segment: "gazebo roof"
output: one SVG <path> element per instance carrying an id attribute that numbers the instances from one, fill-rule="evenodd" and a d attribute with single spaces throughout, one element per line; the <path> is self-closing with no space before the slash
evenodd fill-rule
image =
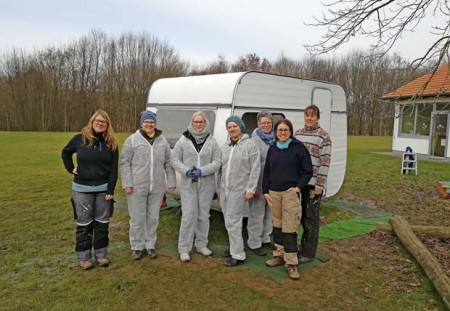
<path id="1" fill-rule="evenodd" d="M 450 64 L 445 64 L 437 69 L 435 73 L 430 72 L 408 83 L 407 83 L 393 91 L 383 95 L 382 99 L 388 100 L 397 99 L 403 99 L 410 98 L 415 96 L 422 97 L 427 97 L 439 95 L 450 95 Z"/>

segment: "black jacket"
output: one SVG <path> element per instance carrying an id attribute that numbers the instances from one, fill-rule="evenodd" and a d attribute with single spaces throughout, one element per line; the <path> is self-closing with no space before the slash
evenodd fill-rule
<path id="1" fill-rule="evenodd" d="M 263 194 L 269 193 L 269 189 L 275 191 L 285 191 L 292 187 L 297 187 L 300 189 L 307 185 L 312 176 L 313 171 L 310 154 L 305 146 L 301 142 L 294 138 L 293 137 L 287 149 L 279 149 L 276 145 L 276 143 L 270 147 L 268 151 L 264 169 L 262 188 Z"/>
<path id="2" fill-rule="evenodd" d="M 72 174 L 74 169 L 73 154 L 77 153 L 77 175 L 74 175 L 74 182 L 81 185 L 96 186 L 107 183 L 108 184 L 106 193 L 113 195 L 116 184 L 118 175 L 118 149 L 114 150 L 114 151 L 107 148 L 103 136 L 99 135 L 95 138 L 93 146 L 82 145 L 82 134 L 76 134 L 62 150 L 62 157 L 64 165 L 67 171 Z"/>

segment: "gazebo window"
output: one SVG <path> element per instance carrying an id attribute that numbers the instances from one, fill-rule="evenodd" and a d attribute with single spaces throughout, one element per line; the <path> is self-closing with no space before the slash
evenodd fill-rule
<path id="1" fill-rule="evenodd" d="M 433 104 L 418 104 L 416 105 L 407 105 L 402 107 L 401 120 L 401 134 L 405 134 L 426 136 L 430 136 L 430 126 L 431 114 L 433 110 Z"/>
<path id="2" fill-rule="evenodd" d="M 430 133 L 431 114 L 433 110 L 433 105 L 431 104 L 421 104 L 417 105 L 417 113 L 416 134 L 419 135 L 423 135 L 428 136 Z"/>
<path id="3" fill-rule="evenodd" d="M 450 103 L 437 103 L 436 106 L 436 111 L 441 111 L 443 110 L 450 111 Z"/>
<path id="4" fill-rule="evenodd" d="M 401 110 L 401 133 L 404 134 L 414 134 L 415 116 L 415 111 L 414 106 L 410 105 L 406 106 L 403 106 Z"/>

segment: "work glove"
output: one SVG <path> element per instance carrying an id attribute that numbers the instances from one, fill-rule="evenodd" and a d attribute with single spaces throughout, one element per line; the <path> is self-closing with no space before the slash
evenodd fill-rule
<path id="1" fill-rule="evenodd" d="M 200 168 L 196 168 L 195 171 L 191 172 L 193 173 L 192 175 L 197 178 L 202 176 L 202 172 Z"/>
<path id="2" fill-rule="evenodd" d="M 185 176 L 186 174 L 186 177 L 190 178 L 194 178 L 195 176 L 193 175 L 194 171 L 195 170 L 190 169 L 188 171 L 187 169 Z"/>

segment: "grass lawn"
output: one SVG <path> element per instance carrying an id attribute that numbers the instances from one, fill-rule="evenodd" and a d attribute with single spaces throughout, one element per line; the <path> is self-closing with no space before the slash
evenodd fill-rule
<path id="1" fill-rule="evenodd" d="M 74 133 L 0 133 L 0 310 L 139 310 L 146 309 L 169 310 L 250 310 L 444 310 L 445 306 L 420 268 L 395 237 L 372 233 L 361 237 L 324 243 L 319 246 L 319 251 L 332 257 L 329 261 L 301 274 L 301 281 L 275 281 L 243 266 L 232 268 L 223 268 L 223 259 L 218 256 L 207 259 L 195 254 L 191 263 L 181 263 L 175 256 L 160 256 L 157 260 L 144 259 L 136 262 L 131 260 L 128 239 L 128 216 L 120 210 L 116 211 L 110 225 L 110 267 L 83 271 L 78 268 L 74 252 L 75 229 L 70 202 L 71 175 L 66 172 L 60 158 L 60 151 Z M 449 162 L 419 160 L 419 176 L 400 175 L 401 158 L 378 154 L 374 151 L 390 151 L 391 137 L 349 137 L 348 163 L 346 176 L 343 187 L 335 197 L 325 200 L 321 214 L 325 224 L 345 218 L 349 215 L 326 204 L 337 198 L 405 216 L 412 224 L 450 226 L 449 202 L 438 198 L 435 189 L 436 180 L 450 180 Z M 177 241 L 179 214 L 175 208 L 161 213 L 157 248 Z M 224 245 L 227 239 L 221 214 L 214 211 L 211 215 L 210 244 Z M 123 197 L 119 180 L 116 197 Z M 120 134 L 120 146 L 128 134 Z"/>

